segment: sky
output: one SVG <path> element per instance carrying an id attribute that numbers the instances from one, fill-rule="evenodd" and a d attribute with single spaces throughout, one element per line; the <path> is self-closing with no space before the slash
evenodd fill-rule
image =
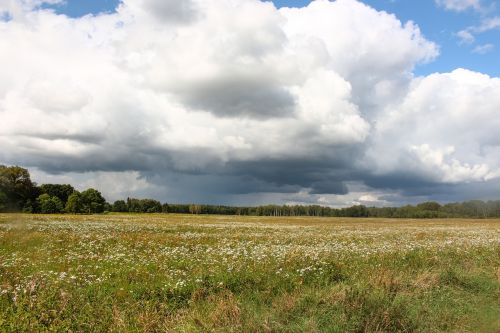
<path id="1" fill-rule="evenodd" d="M 37 183 L 71 183 L 80 189 L 96 187 L 111 201 L 129 196 L 154 198 L 164 202 L 245 205 L 268 204 L 317 204 L 339 207 L 361 204 L 372 206 L 394 206 L 430 200 L 449 202 L 476 199 L 500 199 L 500 56 L 500 7 L 493 0 L 315 0 L 298 0 L 266 2 L 255 0 L 0 0 L 0 164 L 26 166 Z"/>

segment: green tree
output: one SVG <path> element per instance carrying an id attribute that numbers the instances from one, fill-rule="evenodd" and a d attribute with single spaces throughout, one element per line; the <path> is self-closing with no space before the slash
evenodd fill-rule
<path id="1" fill-rule="evenodd" d="M 425 202 L 421 203 L 416 206 L 418 209 L 428 211 L 432 211 L 436 212 L 440 210 L 441 206 L 439 203 L 430 201 L 429 202 Z"/>
<path id="2" fill-rule="evenodd" d="M 68 198 L 75 190 L 72 185 L 66 184 L 44 184 L 40 186 L 40 189 L 41 193 L 45 193 L 50 195 L 51 196 L 55 196 L 59 198 L 65 205 L 68 199 Z"/>
<path id="3" fill-rule="evenodd" d="M 83 209 L 82 201 L 81 199 L 81 195 L 78 191 L 74 191 L 68 198 L 67 202 L 65 206 L 65 211 L 69 213 L 75 214 L 82 213 Z"/>
<path id="4" fill-rule="evenodd" d="M 7 196 L 4 192 L 0 191 L 0 212 L 5 210 L 7 206 L 8 200 Z"/>
<path id="5" fill-rule="evenodd" d="M 142 202 L 140 199 L 132 198 L 127 198 L 127 206 L 128 212 L 139 213 L 143 212 L 143 209 Z"/>
<path id="6" fill-rule="evenodd" d="M 113 211 L 113 206 L 109 203 L 105 201 L 103 208 L 104 212 L 104 213 L 108 213 Z"/>
<path id="7" fill-rule="evenodd" d="M 92 188 L 86 190 L 81 193 L 81 197 L 82 209 L 83 213 L 92 214 L 97 213 L 101 213 L 104 211 L 105 201 L 100 192 Z"/>
<path id="8" fill-rule="evenodd" d="M 114 202 L 113 207 L 113 211 L 116 212 L 128 212 L 128 210 L 126 202 L 123 200 L 118 200 Z"/>
<path id="9" fill-rule="evenodd" d="M 30 175 L 27 169 L 22 168 L 18 166 L 14 166 L 8 167 L 0 164 L 0 190 L 7 196 L 6 210 L 20 211 L 23 208 L 28 199 L 37 198 L 33 196 L 35 186 L 30 179 Z"/>
<path id="10" fill-rule="evenodd" d="M 24 213 L 36 213 L 40 212 L 39 206 L 37 200 L 34 200 L 28 199 L 24 205 L 22 211 Z"/>
<path id="11" fill-rule="evenodd" d="M 160 213 L 162 210 L 162 206 L 160 202 L 156 200 L 150 199 L 145 199 L 141 200 L 143 212 L 146 213 Z"/>
<path id="12" fill-rule="evenodd" d="M 63 205 L 61 201 L 58 197 L 54 196 L 51 196 L 47 194 L 42 194 L 37 199 L 40 211 L 43 214 L 48 214 L 59 213 L 63 211 Z"/>

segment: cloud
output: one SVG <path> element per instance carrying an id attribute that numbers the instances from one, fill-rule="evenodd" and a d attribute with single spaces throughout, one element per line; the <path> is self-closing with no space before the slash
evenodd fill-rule
<path id="1" fill-rule="evenodd" d="M 209 79 L 204 82 L 198 82 L 183 88 L 179 92 L 184 102 L 194 109 L 208 111 L 218 116 L 237 117 L 243 116 L 263 118 L 289 116 L 293 115 L 295 102 L 294 97 L 288 90 L 283 87 L 270 76 L 250 75 L 231 73 L 227 73 Z"/>
<path id="2" fill-rule="evenodd" d="M 0 21 L 7 22 L 11 20 L 12 19 L 11 14 L 7 11 L 6 10 L 2 11 L 0 9 Z"/>
<path id="3" fill-rule="evenodd" d="M 152 17 L 154 23 L 164 24 L 173 23 L 177 24 L 188 23 L 196 19 L 198 15 L 198 8 L 194 1 L 190 0 L 176 1 L 178 0 L 124 0 L 121 10 L 143 20 L 151 19 Z"/>
<path id="4" fill-rule="evenodd" d="M 116 172 L 109 172 L 101 171 L 80 173 L 72 172 L 61 174 L 57 174 L 47 173 L 39 169 L 35 168 L 30 170 L 31 178 L 35 180 L 40 184 L 49 183 L 70 184 L 78 190 L 82 191 L 90 187 L 94 188 L 98 188 L 109 201 L 117 200 L 135 196 L 148 196 L 151 192 L 159 190 L 157 186 L 148 182 L 138 171 Z"/>
<path id="5" fill-rule="evenodd" d="M 472 33 L 472 32 L 466 29 L 467 30 L 462 30 L 457 33 L 457 37 L 459 37 L 461 41 L 462 44 L 471 44 L 475 41 L 475 37 Z"/>
<path id="6" fill-rule="evenodd" d="M 409 187 L 421 185 L 425 187 L 439 184 L 476 183 L 486 182 L 496 177 L 500 168 L 500 164 L 494 160 L 499 156 L 496 148 L 500 142 L 494 128 L 500 124 L 496 115 L 497 110 L 500 105 L 500 79 L 462 69 L 458 69 L 450 73 L 436 74 L 415 80 L 404 101 L 400 104 L 386 110 L 384 117 L 378 120 L 374 143 L 368 154 L 367 165 L 376 165 L 375 175 L 379 175 L 384 181 L 377 183 L 376 177 L 370 179 L 374 187 L 383 186 L 392 173 L 395 179 L 402 176 L 408 180 L 401 179 L 395 183 L 403 184 L 407 182 Z M 412 179 L 418 180 L 414 185 Z"/>
<path id="7" fill-rule="evenodd" d="M 297 202 L 342 205 L 358 202 L 385 205 L 391 200 L 404 200 L 405 196 L 424 195 L 444 186 L 468 184 L 490 184 L 499 176 L 497 141 L 498 79 L 463 70 L 417 78 L 411 73 L 416 65 L 431 61 L 440 54 L 437 45 L 425 38 L 413 22 L 402 23 L 394 16 L 374 9 L 355 0 L 315 1 L 305 8 L 275 8 L 272 3 L 253 0 L 125 1 L 112 13 L 71 18 L 19 1 L 11 1 L 12 20 L 0 22 L 0 162 L 35 168 L 37 182 L 61 180 L 101 188 L 111 200 L 127 195 L 149 196 L 168 201 L 248 204 Z"/>
<path id="8" fill-rule="evenodd" d="M 425 168 L 427 172 L 439 175 L 438 176 L 437 180 L 447 183 L 457 183 L 469 181 L 483 181 L 487 179 L 490 174 L 490 170 L 486 164 L 480 164 L 470 165 L 467 163 L 463 163 L 454 158 L 449 158 L 455 151 L 455 147 L 451 146 L 440 149 L 433 149 L 427 144 L 422 144 L 422 145 L 410 147 L 410 151 L 414 156 L 414 160 Z"/>
<path id="9" fill-rule="evenodd" d="M 473 9 L 478 11 L 482 9 L 481 3 L 480 0 L 435 0 L 436 4 L 441 7 L 445 8 L 447 10 L 455 11 L 459 12 L 464 11 L 469 9 Z"/>
<path id="10" fill-rule="evenodd" d="M 458 32 L 457 35 L 461 40 L 461 43 L 466 44 L 470 44 L 474 42 L 476 38 L 475 36 L 482 33 L 499 28 L 500 26 L 500 17 L 494 17 L 490 18 L 484 18 L 480 24 L 475 26 L 471 26 Z"/>
<path id="11" fill-rule="evenodd" d="M 494 45 L 489 43 L 488 44 L 480 45 L 476 46 L 472 51 L 474 53 L 481 54 L 485 54 L 490 52 L 494 49 Z"/>
<path id="12" fill-rule="evenodd" d="M 484 19 L 480 25 L 475 27 L 471 28 L 473 32 L 480 33 L 495 29 L 500 28 L 500 17 L 492 17 L 490 18 Z"/>

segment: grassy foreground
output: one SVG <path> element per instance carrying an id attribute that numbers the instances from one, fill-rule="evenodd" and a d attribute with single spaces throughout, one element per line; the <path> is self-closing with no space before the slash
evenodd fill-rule
<path id="1" fill-rule="evenodd" d="M 500 332 L 500 220 L 401 220 L 321 218 L 288 218 L 164 215 L 45 216 L 0 214 L 0 332 L 44 331 L 75 332 L 129 331 L 146 332 L 485 332 Z"/>

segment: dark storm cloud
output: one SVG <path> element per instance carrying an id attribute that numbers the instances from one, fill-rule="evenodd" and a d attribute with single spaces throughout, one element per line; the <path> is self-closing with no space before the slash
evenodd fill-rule
<path id="1" fill-rule="evenodd" d="M 352 173 L 345 160 L 329 158 L 311 159 L 284 158 L 282 159 L 264 159 L 249 161 L 233 161 L 227 164 L 227 173 L 239 175 L 244 175 L 258 179 L 268 183 L 272 183 L 280 185 L 290 185 L 297 186 L 301 188 L 314 188 L 325 193 L 336 193 L 343 192 L 343 187 L 337 184 L 349 179 Z M 338 183 L 331 187 L 332 192 L 325 191 L 328 185 L 324 186 L 319 185 L 322 183 L 329 184 Z"/>
<path id="2" fill-rule="evenodd" d="M 187 197 L 191 193 L 197 193 L 197 197 L 203 197 L 208 198 L 212 195 L 232 195 L 269 192 L 284 193 L 294 193 L 300 190 L 300 186 L 283 184 L 279 184 L 263 181 L 254 177 L 238 175 L 190 174 L 186 174 L 173 172 L 169 173 L 147 172 L 141 174 L 147 179 L 152 182 L 165 185 L 169 187 L 175 188 L 177 193 L 184 193 Z"/>
<path id="3" fill-rule="evenodd" d="M 204 82 L 191 85 L 187 91 L 183 95 L 183 101 L 193 108 L 205 111 L 209 111 L 217 116 L 226 117 L 240 117 L 271 118 L 276 117 L 291 116 L 294 110 L 295 102 L 293 97 L 289 92 L 279 85 L 275 83 L 269 78 L 253 78 L 236 76 L 225 76 Z"/>
<path id="4" fill-rule="evenodd" d="M 381 175 L 375 175 L 371 174 L 367 171 L 364 173 L 358 172 L 357 175 L 358 179 L 361 180 L 368 186 L 375 189 L 400 190 L 417 193 L 428 189 L 440 184 L 441 183 L 434 182 L 428 179 L 428 177 L 416 174 L 399 172 Z"/>
<path id="5" fill-rule="evenodd" d="M 306 8 L 277 10 L 272 4 L 256 0 L 125 0 L 115 13 L 69 19 L 53 12 L 24 9 L 20 0 L 10 1 L 20 14 L 2 25 L 0 67 L 0 162 L 34 168 L 48 174 L 68 174 L 76 180 L 98 175 L 93 185 L 119 194 L 148 196 L 175 202 L 294 202 L 349 205 L 353 203 L 385 202 L 402 203 L 406 200 L 433 198 L 452 201 L 481 195 L 498 196 L 500 150 L 498 144 L 500 80 L 466 70 L 416 77 L 411 74 L 416 64 L 435 58 L 438 47 L 424 38 L 415 24 L 403 24 L 395 16 L 379 12 L 355 0 L 314 1 Z"/>
<path id="6" fill-rule="evenodd" d="M 324 181 L 316 182 L 312 184 L 311 183 L 312 190 L 308 193 L 313 194 L 338 194 L 343 195 L 348 193 L 348 189 L 346 185 L 344 183 L 335 181 L 330 181 L 326 180 Z"/>

